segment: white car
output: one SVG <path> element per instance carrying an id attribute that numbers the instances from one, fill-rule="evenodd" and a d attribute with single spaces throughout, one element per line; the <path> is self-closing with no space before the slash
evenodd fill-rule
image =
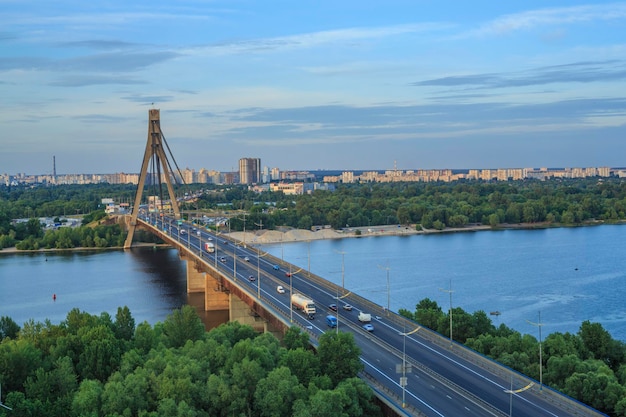
<path id="1" fill-rule="evenodd" d="M 250 260 L 250 259 L 247 255 L 245 258 L 244 256 L 244 261 L 249 262 Z"/>
<path id="2" fill-rule="evenodd" d="M 276 289 L 278 293 L 283 294 L 285 293 L 285 290 L 282 285 L 281 287 L 279 284 Z"/>

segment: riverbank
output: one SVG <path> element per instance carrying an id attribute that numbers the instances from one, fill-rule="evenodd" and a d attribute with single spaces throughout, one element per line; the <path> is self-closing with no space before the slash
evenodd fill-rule
<path id="1" fill-rule="evenodd" d="M 592 226 L 606 224 L 602 221 L 593 221 L 584 224 L 573 226 L 567 226 L 545 222 L 541 223 L 529 223 L 501 224 L 494 227 L 487 225 L 475 224 L 457 228 L 446 228 L 442 230 L 434 229 L 426 229 L 422 227 L 418 230 L 416 225 L 391 225 L 343 228 L 338 230 L 329 228 L 323 228 L 316 231 L 286 227 L 281 227 L 277 230 L 252 230 L 254 231 L 223 233 L 234 239 L 250 244 L 272 244 L 284 242 L 303 242 L 315 240 L 374 237 L 379 236 L 403 236 L 445 233 L 471 232 L 516 229 L 530 230 L 537 229 Z M 11 248 L 0 249 L 0 254 L 6 253 L 11 254 L 16 253 L 74 251 L 80 250 L 91 251 L 99 251 L 115 249 L 122 249 L 122 247 L 94 248 L 44 249 L 28 251 Z M 169 246 L 164 244 L 145 243 L 135 242 L 132 247 Z M 612 224 L 626 224 L 626 222 L 617 222 Z"/>
<path id="2" fill-rule="evenodd" d="M 546 222 L 530 223 L 500 224 L 494 227 L 488 225 L 474 224 L 458 228 L 446 228 L 442 230 L 421 228 L 417 230 L 417 225 L 390 225 L 344 228 L 339 230 L 333 229 L 321 229 L 316 231 L 283 227 L 278 230 L 258 230 L 242 232 L 231 232 L 229 236 L 235 239 L 251 244 L 262 244 L 286 242 L 298 242 L 325 239 L 357 238 L 383 236 L 403 236 L 431 234 L 507 230 L 528 230 L 554 228 L 595 226 L 607 224 L 597 219 L 580 225 L 568 226 Z M 616 222 L 611 224 L 622 225 L 626 222 Z"/>

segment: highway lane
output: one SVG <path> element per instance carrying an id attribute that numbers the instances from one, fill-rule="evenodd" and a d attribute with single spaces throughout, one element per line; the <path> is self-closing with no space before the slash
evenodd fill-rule
<path id="1" fill-rule="evenodd" d="M 272 257 L 262 254 L 258 259 L 256 250 L 199 228 L 200 236 L 188 225 L 178 225 L 167 217 L 164 222 L 154 221 L 161 230 L 165 229 L 170 236 L 196 253 L 202 253 L 203 258 L 212 260 L 217 269 L 227 276 L 233 277 L 252 294 L 261 293 L 261 299 L 275 306 L 294 323 L 309 331 L 316 338 L 326 331 L 337 331 L 326 326 L 325 318 L 327 314 L 337 315 L 340 331 L 351 331 L 362 350 L 362 360 L 368 373 L 384 384 L 388 390 L 402 398 L 403 390 L 399 384 L 400 374 L 396 372 L 397 365 L 402 363 L 403 349 L 406 353 L 407 361 L 413 365 L 404 394 L 408 410 L 414 407 L 426 416 L 454 415 L 473 416 L 508 415 L 512 400 L 515 416 L 567 416 L 575 414 L 561 410 L 531 389 L 511 396 L 507 391 L 511 387 L 510 373 L 500 372 L 496 375 L 459 354 L 468 351 L 460 345 L 445 343 L 444 339 L 438 336 L 434 338 L 428 329 L 421 329 L 413 333 L 417 325 L 403 320 L 392 313 L 386 312 L 373 319 L 374 331 L 370 333 L 363 330 L 357 318 L 358 312 L 372 307 L 357 296 L 327 282 L 322 285 L 298 268 L 292 268 L 293 276 L 287 277 L 283 266 L 278 270 L 273 269 Z M 300 292 L 315 300 L 318 314 L 311 320 L 290 308 L 289 297 L 291 285 L 294 292 Z M 210 237 L 215 244 L 217 252 L 209 254 L 201 250 L 202 246 Z M 514 378 L 515 389 L 525 385 L 526 378 Z M 341 309 L 344 302 L 355 306 L 351 312 Z M 284 285 L 285 294 L 277 294 L 276 285 Z M 327 309 L 331 303 L 338 306 L 337 312 Z M 219 257 L 225 257 L 225 262 L 218 262 Z M 249 275 L 257 278 L 252 281 L 248 280 Z M 249 263 L 244 260 L 245 256 L 250 258 Z M 589 415 L 603 415 L 596 412 Z"/>

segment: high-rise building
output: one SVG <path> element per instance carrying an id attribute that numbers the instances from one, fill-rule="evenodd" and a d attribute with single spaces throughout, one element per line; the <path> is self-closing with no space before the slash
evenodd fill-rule
<path id="1" fill-rule="evenodd" d="M 261 182 L 261 162 L 260 158 L 243 158 L 239 160 L 239 173 L 240 183 L 245 184 L 252 184 Z"/>

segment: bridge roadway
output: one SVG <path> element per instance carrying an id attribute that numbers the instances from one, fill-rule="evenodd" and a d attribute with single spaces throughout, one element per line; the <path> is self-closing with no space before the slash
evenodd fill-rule
<path id="1" fill-rule="evenodd" d="M 314 344 L 320 335 L 328 331 L 351 332 L 361 350 L 361 360 L 365 367 L 361 377 L 370 384 L 379 398 L 390 406 L 398 415 L 417 416 L 514 416 L 519 417 L 560 416 L 605 416 L 599 412 L 511 370 L 406 319 L 338 286 L 299 268 L 223 235 L 216 235 L 201 228 L 195 230 L 188 224 L 178 225 L 174 219 L 166 217 L 148 217 L 144 214 L 138 220 L 140 226 L 158 233 L 190 255 L 204 259 L 205 263 L 239 286 L 287 326 L 296 325 L 309 333 Z M 317 313 L 312 320 L 289 306 L 291 292 L 305 294 L 315 301 Z M 357 318 L 359 311 L 371 313 L 374 332 L 365 331 Z M 329 314 L 336 315 L 339 324 L 337 329 L 328 328 L 325 317 Z M 210 254 L 201 249 L 211 239 L 217 250 Z M 400 384 L 404 359 L 407 382 L 404 390 Z M 342 306 L 349 303 L 353 306 L 352 311 L 345 311 Z M 283 285 L 285 293 L 277 293 L 277 285 Z M 327 307 L 335 303 L 338 308 L 336 312 Z"/>

